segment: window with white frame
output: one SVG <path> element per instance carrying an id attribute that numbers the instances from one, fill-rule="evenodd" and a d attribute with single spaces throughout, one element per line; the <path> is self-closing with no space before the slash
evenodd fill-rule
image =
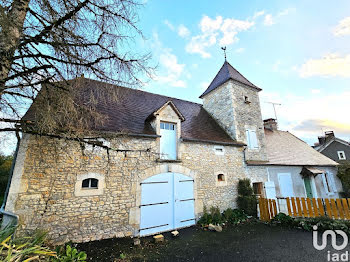
<path id="1" fill-rule="evenodd" d="M 337 190 L 333 174 L 329 172 L 324 172 L 326 173 L 321 174 L 324 187 L 326 194 L 331 195 L 338 191 Z"/>
<path id="2" fill-rule="evenodd" d="M 224 155 L 225 151 L 224 152 L 224 147 L 222 146 L 214 146 L 214 151 L 216 155 Z"/>
<path id="3" fill-rule="evenodd" d="M 246 129 L 246 134 L 247 144 L 249 149 L 258 149 L 259 147 L 257 137 L 256 131 L 252 129 Z"/>
<path id="4" fill-rule="evenodd" d="M 346 160 L 345 152 L 343 151 L 337 151 L 338 156 L 339 160 Z"/>

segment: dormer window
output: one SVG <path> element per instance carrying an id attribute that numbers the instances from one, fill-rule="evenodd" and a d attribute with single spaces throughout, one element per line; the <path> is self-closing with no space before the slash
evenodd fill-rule
<path id="1" fill-rule="evenodd" d="M 97 189 L 98 187 L 98 179 L 92 178 L 87 178 L 82 181 L 82 188 L 85 189 Z"/>

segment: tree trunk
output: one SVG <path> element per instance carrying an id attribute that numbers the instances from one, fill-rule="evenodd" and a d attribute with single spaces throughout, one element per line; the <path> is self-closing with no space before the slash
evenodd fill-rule
<path id="1" fill-rule="evenodd" d="M 0 98 L 6 88 L 5 85 L 5 79 L 7 78 L 10 71 L 13 60 L 13 57 L 18 46 L 19 45 L 23 30 L 23 27 L 26 15 L 30 0 L 14 0 L 12 4 L 9 12 L 4 12 L 1 14 L 3 22 L 2 25 L 2 30 L 0 33 L 0 52 L 1 56 L 0 65 Z"/>

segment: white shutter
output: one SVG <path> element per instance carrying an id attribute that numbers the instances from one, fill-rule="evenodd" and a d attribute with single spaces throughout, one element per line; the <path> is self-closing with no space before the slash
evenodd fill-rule
<path id="1" fill-rule="evenodd" d="M 256 132 L 255 130 L 250 130 L 250 136 L 251 144 L 251 148 L 255 148 L 256 149 L 258 148 L 258 144 Z"/>
<path id="2" fill-rule="evenodd" d="M 331 186 L 333 192 L 337 192 L 337 190 L 335 182 L 334 175 L 331 173 L 327 172 L 327 177 L 329 178 L 328 181 L 330 182 Z"/>
<path id="3" fill-rule="evenodd" d="M 325 193 L 328 194 L 329 192 L 326 180 L 326 178 L 324 173 L 321 174 L 323 184 L 324 186 Z"/>
<path id="4" fill-rule="evenodd" d="M 248 148 L 251 148 L 250 133 L 248 129 L 246 129 L 246 137 Z"/>

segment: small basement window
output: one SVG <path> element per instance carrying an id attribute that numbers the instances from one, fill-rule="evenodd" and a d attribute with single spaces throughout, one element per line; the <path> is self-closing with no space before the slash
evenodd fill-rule
<path id="1" fill-rule="evenodd" d="M 339 160 L 346 160 L 345 152 L 343 151 L 337 151 Z"/>
<path id="2" fill-rule="evenodd" d="M 255 182 L 257 183 L 253 183 L 253 186 L 254 194 L 258 196 L 262 197 L 263 193 L 263 183 L 261 182 Z"/>
<path id="3" fill-rule="evenodd" d="M 92 178 L 87 178 L 89 179 L 84 179 L 82 182 L 82 188 L 87 189 L 98 189 L 98 179 Z"/>
<path id="4" fill-rule="evenodd" d="M 214 151 L 216 155 L 224 155 L 225 151 L 224 152 L 224 147 L 222 146 L 214 146 Z"/>
<path id="5" fill-rule="evenodd" d="M 218 182 L 222 182 L 225 181 L 225 178 L 224 174 L 218 174 L 217 177 Z"/>

